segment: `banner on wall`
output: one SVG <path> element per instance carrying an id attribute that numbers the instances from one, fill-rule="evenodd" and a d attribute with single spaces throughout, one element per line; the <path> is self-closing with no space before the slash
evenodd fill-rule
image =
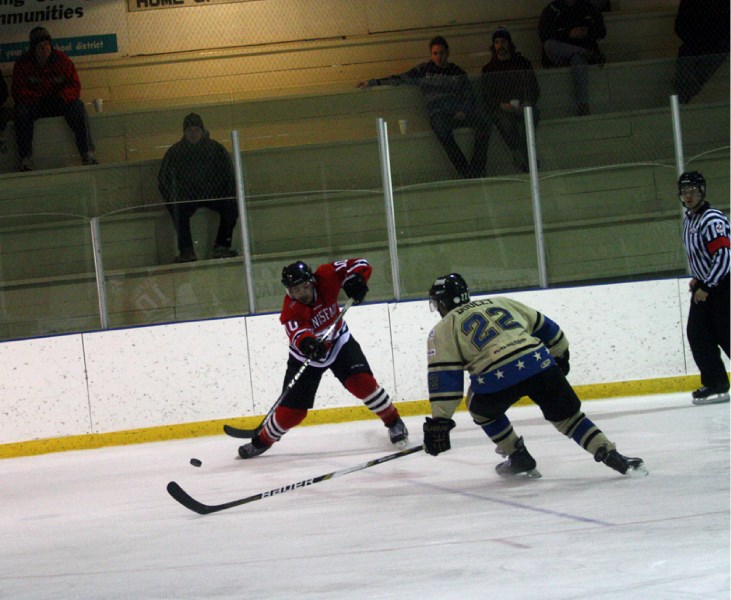
<path id="1" fill-rule="evenodd" d="M 216 4 L 223 4 L 241 2 L 263 1 L 261 0 L 128 0 L 129 12 L 139 11 L 200 6 Z"/>
<path id="2" fill-rule="evenodd" d="M 54 45 L 60 50 L 71 56 L 125 54 L 127 44 L 125 3 L 117 1 L 87 0 L 0 0 L 0 63 L 14 62 L 28 47 L 29 32 L 35 27 L 44 26 L 52 36 Z"/>

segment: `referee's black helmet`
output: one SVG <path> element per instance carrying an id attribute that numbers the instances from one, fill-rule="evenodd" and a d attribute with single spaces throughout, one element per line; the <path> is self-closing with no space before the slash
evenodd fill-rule
<path id="1" fill-rule="evenodd" d="M 678 195 L 682 197 L 683 189 L 689 187 L 695 188 L 700 191 L 702 199 L 705 199 L 706 193 L 706 181 L 703 175 L 699 171 L 683 172 L 678 179 Z"/>

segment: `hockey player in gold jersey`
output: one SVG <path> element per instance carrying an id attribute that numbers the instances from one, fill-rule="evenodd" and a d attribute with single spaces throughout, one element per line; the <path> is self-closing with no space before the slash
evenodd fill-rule
<path id="1" fill-rule="evenodd" d="M 473 419 L 497 446 L 497 452 L 508 458 L 496 466 L 497 473 L 504 477 L 518 476 L 540 477 L 536 462 L 514 430 L 506 414 L 507 409 L 524 396 L 530 397 L 540 408 L 544 416 L 557 430 L 573 440 L 600 462 L 625 475 L 647 475 L 642 459 L 623 456 L 609 439 L 581 410 L 581 402 L 566 378 L 569 371 L 569 344 L 563 332 L 555 322 L 527 305 L 505 297 L 495 297 L 471 301 L 467 284 L 457 272 L 437 278 L 430 290 L 430 304 L 443 317 L 428 335 L 428 382 L 432 417 L 427 417 L 423 428 L 425 452 L 435 456 L 451 448 L 449 432 L 455 425 L 452 417 L 464 394 L 464 370 L 471 377 L 466 403 Z"/>

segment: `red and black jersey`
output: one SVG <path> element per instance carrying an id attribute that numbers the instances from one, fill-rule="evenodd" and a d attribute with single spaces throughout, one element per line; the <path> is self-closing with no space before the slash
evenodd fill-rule
<path id="1" fill-rule="evenodd" d="M 338 298 L 343 283 L 351 274 L 360 274 L 367 282 L 373 269 L 366 260 L 359 258 L 337 261 L 319 266 L 314 274 L 315 282 L 313 305 L 306 305 L 286 295 L 280 317 L 280 321 L 284 326 L 289 339 L 290 354 L 302 362 L 307 359 L 299 350 L 301 342 L 307 337 L 320 337 L 332 324 L 340 313 Z M 346 323 L 342 320 L 328 339 L 328 352 L 325 358 L 320 361 L 313 361 L 314 366 L 327 367 L 334 361 L 340 349 L 350 336 Z"/>

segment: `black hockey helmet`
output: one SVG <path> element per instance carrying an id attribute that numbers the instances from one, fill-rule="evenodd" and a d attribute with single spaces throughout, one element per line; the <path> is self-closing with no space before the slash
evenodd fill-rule
<path id="1" fill-rule="evenodd" d="M 314 281 L 314 276 L 312 271 L 308 265 L 302 261 L 298 261 L 283 268 L 281 282 L 285 287 L 290 288 L 307 282 Z"/>
<path id="2" fill-rule="evenodd" d="M 444 315 L 456 307 L 469 302 L 470 300 L 469 289 L 463 277 L 457 273 L 453 273 L 436 278 L 429 291 L 430 303 L 432 310 L 437 310 L 440 314 Z"/>
<path id="3" fill-rule="evenodd" d="M 682 196 L 683 188 L 688 187 L 692 187 L 697 189 L 700 191 L 702 199 L 705 199 L 706 193 L 706 181 L 703 175 L 699 171 L 683 172 L 678 179 L 678 192 L 679 196 Z M 682 197 L 681 202 L 682 204 Z"/>

